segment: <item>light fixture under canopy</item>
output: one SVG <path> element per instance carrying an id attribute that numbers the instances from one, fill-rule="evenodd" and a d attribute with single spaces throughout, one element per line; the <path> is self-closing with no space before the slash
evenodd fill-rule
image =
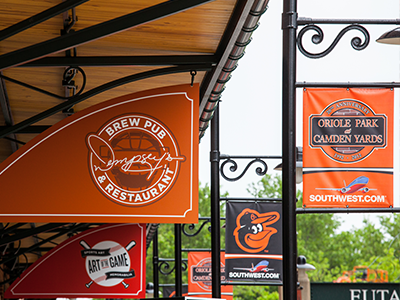
<path id="1" fill-rule="evenodd" d="M 380 43 L 400 45 L 400 27 L 399 27 L 385 33 L 379 37 L 376 41 Z"/>

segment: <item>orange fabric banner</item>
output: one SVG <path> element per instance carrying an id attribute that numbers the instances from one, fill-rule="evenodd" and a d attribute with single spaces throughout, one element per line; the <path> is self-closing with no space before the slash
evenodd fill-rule
<path id="1" fill-rule="evenodd" d="M 188 255 L 189 277 L 188 282 L 188 296 L 193 297 L 208 298 L 212 298 L 211 256 L 211 252 L 189 252 Z M 233 298 L 233 286 L 225 285 L 221 285 L 221 299 L 232 300 Z M 224 282 L 226 280 L 225 271 L 225 253 L 221 251 L 221 282 Z"/>
<path id="2" fill-rule="evenodd" d="M 0 217 L 5 222 L 71 222 L 148 223 L 192 223 L 198 221 L 198 108 L 199 86 L 181 85 L 135 93 L 101 103 L 79 112 L 56 124 L 23 147 L 0 165 L 0 179 L 1 195 Z"/>
<path id="3" fill-rule="evenodd" d="M 305 88 L 303 95 L 303 183 L 303 204 L 307 207 L 389 207 L 393 205 L 393 119 L 394 97 L 393 89 L 311 89 Z"/>

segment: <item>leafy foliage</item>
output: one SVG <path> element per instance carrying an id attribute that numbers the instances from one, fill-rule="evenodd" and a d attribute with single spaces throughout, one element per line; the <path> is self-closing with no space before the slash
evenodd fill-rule
<path id="1" fill-rule="evenodd" d="M 278 300 L 279 298 L 278 292 L 276 287 L 262 286 L 235 286 L 234 289 L 234 300 L 246 300 L 250 299 L 263 300 Z"/>

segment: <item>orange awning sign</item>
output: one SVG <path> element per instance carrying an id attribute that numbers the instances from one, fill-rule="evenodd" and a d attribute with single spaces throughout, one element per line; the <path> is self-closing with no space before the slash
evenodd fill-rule
<path id="1" fill-rule="evenodd" d="M 304 206 L 309 207 L 388 207 L 393 205 L 393 112 L 394 102 L 393 91 L 389 89 L 305 89 L 303 98 L 304 104 L 303 112 L 305 121 L 303 136 Z"/>
<path id="2" fill-rule="evenodd" d="M 59 222 L 190 223 L 197 222 L 198 176 L 198 101 L 199 93 L 198 86 L 182 85 L 136 93 L 108 101 L 81 111 L 56 124 L 23 147 L 0 165 L 0 184 L 4 203 L 0 209 L 0 216 L 3 221 L 34 222 Z"/>

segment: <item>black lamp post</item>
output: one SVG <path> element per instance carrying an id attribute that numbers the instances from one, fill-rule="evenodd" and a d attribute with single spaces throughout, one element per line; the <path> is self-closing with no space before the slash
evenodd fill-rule
<path id="1" fill-rule="evenodd" d="M 283 0 L 283 7 L 282 21 L 283 39 L 282 98 L 282 194 L 282 209 L 283 231 L 283 295 L 285 300 L 297 300 L 297 277 L 296 270 L 297 250 L 296 227 L 296 122 L 296 51 L 297 17 L 297 4 L 296 0 Z"/>

